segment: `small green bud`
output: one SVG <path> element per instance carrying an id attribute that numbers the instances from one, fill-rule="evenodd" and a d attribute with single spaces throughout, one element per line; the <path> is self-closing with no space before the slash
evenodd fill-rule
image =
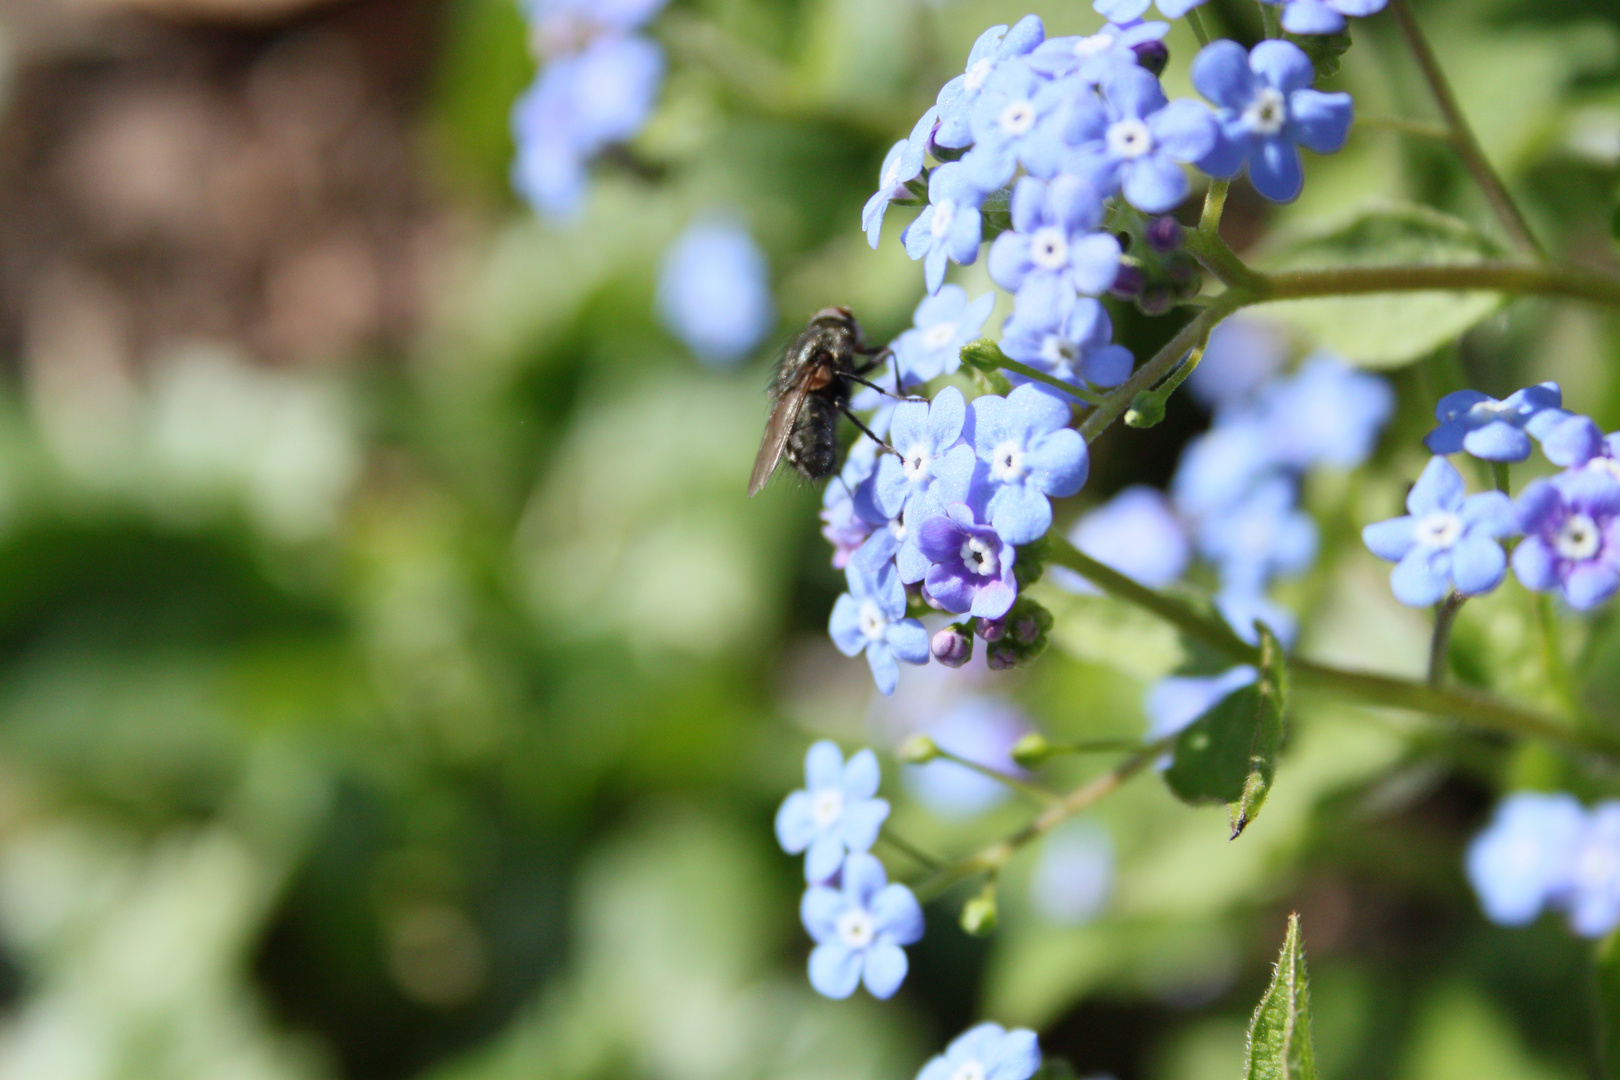
<path id="1" fill-rule="evenodd" d="M 994 885 L 992 882 L 980 894 L 967 901 L 962 911 L 960 924 L 965 932 L 971 935 L 980 937 L 987 936 L 995 931 L 998 920 L 998 912 Z"/>
<path id="2" fill-rule="evenodd" d="M 1125 423 L 1134 428 L 1151 428 L 1162 422 L 1165 414 L 1165 403 L 1159 395 L 1152 391 L 1143 391 L 1134 398 L 1124 417 Z"/>
<path id="3" fill-rule="evenodd" d="M 931 761 L 939 755 L 939 748 L 933 739 L 925 734 L 915 734 L 906 739 L 897 749 L 896 755 L 901 762 L 921 764 Z"/>
<path id="4" fill-rule="evenodd" d="M 1015 763 L 1024 768 L 1034 768 L 1045 762 L 1052 755 L 1052 747 L 1046 738 L 1037 732 L 1031 732 L 1019 739 L 1011 749 L 1010 756 Z"/>
<path id="5" fill-rule="evenodd" d="M 996 343 L 987 338 L 979 338 L 962 346 L 959 353 L 962 366 L 977 371 L 991 372 L 999 370 L 1005 355 Z"/>

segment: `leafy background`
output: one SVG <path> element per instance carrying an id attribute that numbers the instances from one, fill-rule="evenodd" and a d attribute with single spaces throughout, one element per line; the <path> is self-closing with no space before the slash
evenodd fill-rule
<path id="1" fill-rule="evenodd" d="M 0 363 L 0 1076 L 24 1078 L 907 1078 L 954 1033 L 981 1017 L 1039 1027 L 1046 1049 L 1121 1080 L 1232 1077 L 1290 910 L 1302 913 L 1321 1074 L 1331 1078 L 1577 1077 L 1594 1069 L 1591 950 L 1552 919 L 1511 932 L 1485 923 L 1461 874 L 1461 850 L 1504 788 L 1558 784 L 1594 798 L 1620 789 L 1548 752 L 1413 718 L 1301 697 L 1266 815 L 1229 844 L 1222 810 L 1187 810 L 1148 775 L 1096 809 L 1119 851 L 1118 885 L 1103 916 L 1081 928 L 1046 925 L 1023 899 L 1028 856 L 1012 866 L 995 938 L 971 939 L 954 926 L 960 894 L 934 904 L 906 986 L 893 1002 L 819 1000 L 804 981 L 797 863 L 775 849 L 769 820 L 815 734 L 882 744 L 865 667 L 836 656 L 823 631 L 839 582 L 816 530 L 817 493 L 788 482 L 745 500 L 770 349 L 736 372 L 706 371 L 651 316 L 658 257 L 688 220 L 717 204 L 741 214 L 769 254 L 783 337 L 812 309 L 841 301 L 883 338 L 906 326 L 922 281 L 891 235 L 874 255 L 856 226 L 878 164 L 988 24 L 1017 19 L 1026 7 L 968 0 L 676 0 L 654 27 L 673 65 L 656 116 L 625 157 L 602 165 L 580 221 L 543 225 L 508 194 L 507 109 L 532 72 L 512 0 L 19 0 L 0 13 Z M 1415 298 L 1281 306 L 1273 313 L 1393 378 L 1402 407 L 1370 469 L 1311 482 L 1325 555 L 1287 598 L 1306 615 L 1305 649 L 1340 663 L 1418 674 L 1427 627 L 1393 602 L 1356 528 L 1395 511 L 1436 396 L 1463 383 L 1495 394 L 1547 377 L 1608 430 L 1620 425 L 1620 323 L 1573 303 Z M 1607 226 L 1620 178 L 1620 28 L 1607 1 L 1436 0 L 1415 4 L 1487 148 L 1554 249 L 1613 264 Z M 1277 210 L 1234 188 L 1227 235 L 1261 259 L 1476 258 L 1499 241 L 1398 207 L 1418 202 L 1478 224 L 1485 210 L 1445 150 L 1364 124 L 1341 155 L 1311 161 L 1305 197 Z M 1139 735 L 1142 686 L 1175 663 L 1175 638 L 1113 602 L 1047 593 L 1061 623 L 1057 649 L 1002 684 L 1052 738 Z M 1456 635 L 1465 679 L 1516 697 L 1543 694 L 1527 594 L 1514 583 L 1465 610 Z M 1071 516 L 1131 482 L 1162 483 L 1205 417 L 1179 397 L 1159 429 L 1109 433 Z M 1337 82 L 1367 115 L 1429 116 L 1423 89 L 1384 17 L 1362 21 Z M 1603 722 L 1620 727 L 1620 628 L 1611 611 L 1575 625 L 1580 691 Z M 886 759 L 897 824 L 933 849 L 962 852 L 1023 820 L 1013 803 L 969 821 L 941 821 L 909 800 Z M 1121 311 L 1116 322 L 1140 358 L 1176 326 Z M 1036 5 L 1052 34 L 1093 29 L 1087 4 Z M 1253 5 L 1212 0 L 1228 34 L 1258 35 Z M 1192 40 L 1176 26 L 1167 88 L 1183 95 Z M 989 288 L 982 266 L 958 272 L 972 294 Z"/>

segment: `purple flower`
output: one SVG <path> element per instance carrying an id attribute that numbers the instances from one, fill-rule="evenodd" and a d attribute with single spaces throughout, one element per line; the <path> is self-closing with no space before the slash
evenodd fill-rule
<path id="1" fill-rule="evenodd" d="M 1020 179 L 1014 190 L 1010 208 L 1013 231 L 1000 234 L 991 247 L 988 266 L 992 278 L 1005 289 L 1016 292 L 1015 313 L 1020 322 L 1034 326 L 1057 326 L 1066 317 L 1078 294 L 1097 295 L 1109 289 L 1117 275 L 1120 256 L 1119 242 L 1111 233 L 1097 231 L 1102 221 L 1102 204 L 1096 190 L 1082 177 L 1065 174 L 1047 183 L 1029 176 Z"/>
<path id="2" fill-rule="evenodd" d="M 857 513 L 851 492 L 840 483 L 828 484 L 824 496 L 824 504 L 819 516 L 823 522 L 821 533 L 833 547 L 832 564 L 837 570 L 845 567 L 854 553 L 868 540 L 877 526 Z"/>
<path id="3" fill-rule="evenodd" d="M 1060 120 L 1061 137 L 1074 148 L 1065 169 L 1090 177 L 1104 197 L 1122 191 L 1127 202 L 1139 209 L 1154 214 L 1171 210 L 1187 196 L 1188 182 L 1180 163 L 1191 163 L 1206 157 L 1215 146 L 1220 133 L 1213 115 L 1203 104 L 1186 98 L 1168 103 L 1156 76 L 1138 66 L 1108 71 L 1102 83 L 1103 103 L 1078 97 Z"/>
<path id="4" fill-rule="evenodd" d="M 1217 106 L 1220 138 L 1198 161 L 1199 168 L 1217 177 L 1230 177 L 1247 165 L 1250 179 L 1259 194 L 1275 202 L 1292 202 L 1303 187 L 1303 167 L 1298 147 L 1302 145 L 1321 155 L 1339 150 L 1347 138 L 1353 115 L 1353 102 L 1347 93 L 1325 93 L 1311 89 L 1315 68 L 1301 48 L 1282 39 L 1263 41 L 1247 54 L 1237 42 L 1222 40 L 1207 45 L 1192 62 L 1191 75 L 1195 87 Z"/>
<path id="5" fill-rule="evenodd" d="M 929 658 L 927 632 L 918 620 L 905 617 L 906 605 L 905 591 L 894 569 L 886 566 L 875 572 L 865 571 L 853 558 L 845 569 L 849 591 L 838 597 L 829 620 L 829 633 L 836 646 L 847 656 L 853 657 L 864 651 L 878 688 L 885 695 L 893 693 L 898 677 L 897 658 L 912 664 L 925 664 Z"/>
<path id="6" fill-rule="evenodd" d="M 1543 437 L 1569 415 L 1561 407 L 1561 391 L 1556 383 L 1547 382 L 1518 390 L 1501 402 L 1475 390 L 1464 390 L 1445 395 L 1436 406 L 1435 414 L 1440 426 L 1426 436 L 1424 443 L 1433 454 L 1447 454 L 1465 451 L 1474 457 L 1493 462 L 1513 462 L 1526 460 L 1531 450 L 1530 436 Z"/>
<path id="7" fill-rule="evenodd" d="M 1582 468 L 1601 471 L 1620 481 L 1620 433 L 1604 435 L 1595 422 L 1584 416 L 1571 415 L 1554 424 L 1541 438 L 1543 452 L 1550 462 L 1567 468 L 1578 469 Z"/>
<path id="8" fill-rule="evenodd" d="M 904 979 L 909 965 L 902 947 L 919 941 L 924 931 L 923 914 L 913 894 L 901 884 L 888 884 L 882 864 L 870 854 L 852 853 L 845 862 L 840 890 L 818 885 L 808 888 L 801 902 L 801 921 L 817 945 L 809 957 L 809 978 L 816 991 L 832 999 L 848 998 L 863 980 L 871 995 L 884 1000 L 894 994 Z"/>
<path id="9" fill-rule="evenodd" d="M 1038 16 L 1028 15 L 1010 29 L 1004 24 L 991 27 L 978 37 L 970 52 L 964 74 L 947 82 L 938 95 L 939 125 L 933 136 L 934 143 L 944 148 L 959 149 L 971 145 L 970 113 L 989 80 L 1000 64 L 1011 58 L 1029 53 L 1044 40 L 1044 28 Z"/>
<path id="10" fill-rule="evenodd" d="M 775 831 L 782 849 L 790 854 L 807 853 L 804 869 L 807 883 L 828 882 L 844 864 L 847 853 L 868 851 L 874 842 L 890 809 L 888 802 L 876 797 L 880 779 L 879 765 L 873 752 L 866 748 L 853 755 L 846 764 L 836 743 L 823 739 L 810 746 L 805 762 L 806 788 L 792 792 L 781 805 L 775 820 Z"/>
<path id="11" fill-rule="evenodd" d="M 1053 515 L 1048 498 L 1074 495 L 1085 483 L 1089 466 L 1087 448 L 1079 433 L 1068 426 L 1071 409 L 1028 384 L 1015 389 L 1005 398 L 988 394 L 972 402 L 974 444 L 979 460 L 986 466 L 977 479 L 988 498 L 986 509 L 989 522 L 1006 543 L 1028 544 L 1047 532 Z"/>
<path id="12" fill-rule="evenodd" d="M 1550 479 L 1537 479 L 1527 486 L 1517 503 L 1518 527 L 1525 535 L 1512 554 L 1513 571 L 1525 588 L 1540 592 L 1557 589 L 1573 609 L 1587 610 L 1609 599 L 1620 585 L 1620 482 L 1603 470 L 1571 470 Z"/>
<path id="13" fill-rule="evenodd" d="M 933 517 L 918 528 L 918 547 L 932 564 L 924 579 L 928 595 L 947 612 L 997 619 L 1008 612 L 1018 592 L 1014 568 L 1016 550 L 1000 538 L 992 527 L 979 525 L 967 505 L 957 501 L 947 507 L 946 516 Z"/>
<path id="14" fill-rule="evenodd" d="M 1113 66 L 1139 66 L 1138 47 L 1161 41 L 1169 32 L 1169 24 L 1164 22 L 1145 22 L 1134 18 L 1124 24 L 1108 22 L 1095 34 L 1088 36 L 1068 36 L 1046 40 L 1030 54 L 1027 61 L 1033 69 L 1051 78 L 1073 75 L 1088 86 L 1097 86 Z"/>
<path id="15" fill-rule="evenodd" d="M 1027 1029 L 1006 1030 L 994 1023 L 982 1023 L 968 1030 L 950 1043 L 944 1054 L 931 1059 L 915 1080 L 1029 1080 L 1040 1066 L 1041 1056 L 1035 1033 Z"/>
<path id="16" fill-rule="evenodd" d="M 1086 554 L 1150 588 L 1160 588 L 1178 579 L 1188 566 L 1191 548 L 1186 532 L 1162 491 L 1140 485 L 1126 488 L 1108 502 L 1082 516 L 1068 534 L 1069 541 Z M 1079 575 L 1062 567 L 1052 566 L 1047 573 L 1058 585 L 1076 592 L 1095 593 L 1097 589 Z"/>
<path id="17" fill-rule="evenodd" d="M 913 328 L 902 333 L 892 345 L 903 383 L 907 387 L 925 383 L 941 375 L 954 373 L 960 366 L 960 351 L 963 345 L 977 338 L 995 303 L 995 292 L 988 292 L 969 303 L 965 290 L 951 283 L 942 287 L 934 295 L 924 298 L 915 310 Z"/>
<path id="18" fill-rule="evenodd" d="M 904 231 L 902 238 L 908 258 L 924 260 L 925 280 L 930 293 L 938 292 L 943 281 L 947 258 L 962 265 L 970 265 L 976 260 L 981 240 L 981 217 L 979 209 L 984 193 L 972 183 L 961 161 L 937 166 L 930 174 L 929 187 L 930 203 Z"/>
<path id="19" fill-rule="evenodd" d="M 1347 27 L 1346 16 L 1364 17 L 1385 9 L 1388 0 L 1261 0 L 1262 3 L 1282 4 L 1281 25 L 1287 33 L 1303 35 L 1327 35 L 1343 33 Z"/>
<path id="20" fill-rule="evenodd" d="M 1078 79 L 1068 78 L 1048 82 L 1021 58 L 1004 62 L 986 83 L 970 114 L 970 126 L 975 146 L 963 160 L 979 187 L 987 192 L 1004 186 L 1012 177 L 1021 163 L 1030 175 L 1046 179 L 1054 175 L 1067 148 L 1059 138 L 1053 119 L 1071 97 L 1088 91 Z"/>
<path id="21" fill-rule="evenodd" d="M 1500 925 L 1521 926 L 1533 922 L 1547 904 L 1562 902 L 1570 886 L 1576 855 L 1586 827 L 1586 811 L 1572 795 L 1561 793 L 1518 792 L 1504 798 L 1497 806 L 1487 827 L 1469 844 L 1465 862 L 1468 879 L 1476 891 L 1487 918 Z"/>
<path id="22" fill-rule="evenodd" d="M 1079 387 L 1087 383 L 1102 387 L 1116 386 L 1130 376 L 1135 361 L 1128 349 L 1112 342 L 1113 328 L 1106 308 L 1094 298 L 1081 297 L 1059 323 L 1045 325 L 1032 324 L 1014 315 L 1004 325 L 1000 346 L 1006 355 Z M 1007 378 L 1016 386 L 1030 381 L 1016 372 L 1007 372 Z M 1057 392 L 1043 384 L 1032 384 L 1052 393 Z"/>
<path id="23" fill-rule="evenodd" d="M 960 438 L 968 409 L 960 389 L 946 386 L 931 402 L 908 400 L 898 403 L 891 418 L 889 437 L 896 454 L 884 454 L 878 463 L 875 499 L 878 509 L 889 519 L 897 516 L 916 499 L 932 496 L 930 504 L 942 513 L 945 504 L 966 499 L 976 455 Z"/>
<path id="24" fill-rule="evenodd" d="M 1397 562 L 1390 579 L 1394 596 L 1405 605 L 1420 607 L 1437 603 L 1453 585 L 1460 595 L 1475 595 L 1495 589 L 1505 575 L 1506 557 L 1499 541 L 1514 532 L 1514 509 L 1507 495 L 1493 491 L 1466 496 L 1462 477 L 1443 456 L 1432 458 L 1405 500 L 1410 515 L 1368 525 L 1362 531 L 1364 543 L 1379 558 Z"/>
<path id="25" fill-rule="evenodd" d="M 906 184 L 921 174 L 928 141 L 938 117 L 937 107 L 930 107 L 917 122 L 908 138 L 900 140 L 891 148 L 882 164 L 878 189 L 869 199 L 863 209 L 861 222 L 870 245 L 874 250 L 878 247 L 883 219 L 892 199 L 910 197 L 911 193 Z"/>
<path id="26" fill-rule="evenodd" d="M 1198 531 L 1199 553 L 1218 566 L 1224 587 L 1258 592 L 1273 577 L 1302 574 L 1316 557 L 1317 531 L 1313 518 L 1296 508 L 1297 496 L 1293 481 L 1277 475 L 1258 485 L 1244 499 L 1204 519 Z"/>
<path id="27" fill-rule="evenodd" d="M 755 348 L 772 326 L 774 315 L 767 261 L 747 230 L 735 222 L 722 218 L 694 223 L 684 231 L 664 256 L 657 292 L 657 308 L 664 325 L 703 361 L 713 366 L 732 366 Z"/>

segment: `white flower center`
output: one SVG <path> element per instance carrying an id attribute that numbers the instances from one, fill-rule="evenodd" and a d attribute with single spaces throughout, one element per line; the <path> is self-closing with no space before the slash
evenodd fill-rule
<path id="1" fill-rule="evenodd" d="M 984 1065 L 978 1059 L 971 1059 L 960 1064 L 951 1075 L 950 1080 L 985 1080 L 986 1072 Z"/>
<path id="2" fill-rule="evenodd" d="M 1125 119 L 1110 125 L 1106 133 L 1106 141 L 1109 152 L 1116 157 L 1132 161 L 1150 152 L 1153 148 L 1153 138 L 1146 124 L 1139 119 Z"/>
<path id="3" fill-rule="evenodd" d="M 1620 459 L 1608 457 L 1596 457 L 1589 461 L 1587 467 L 1608 474 L 1620 481 Z"/>
<path id="4" fill-rule="evenodd" d="M 1517 411 L 1516 407 L 1505 401 L 1482 401 L 1470 407 L 1468 415 L 1471 419 L 1482 422 L 1513 417 Z"/>
<path id="5" fill-rule="evenodd" d="M 999 559 L 993 545 L 976 537 L 969 536 L 963 540 L 960 550 L 960 558 L 969 571 L 979 576 L 994 577 L 999 575 Z"/>
<path id="6" fill-rule="evenodd" d="M 1024 459 L 1025 455 L 1024 448 L 1019 443 L 1008 441 L 997 446 L 993 453 L 991 463 L 991 473 L 993 478 L 1001 482 L 1017 481 L 1023 478 L 1027 472 Z"/>
<path id="7" fill-rule="evenodd" d="M 1114 43 L 1114 36 L 1105 32 L 1099 32 L 1098 34 L 1082 37 L 1076 40 L 1072 52 L 1083 61 L 1108 50 Z"/>
<path id="8" fill-rule="evenodd" d="M 1044 361 L 1056 367 L 1063 367 L 1071 364 L 1078 359 L 1078 346 L 1060 334 L 1048 332 L 1043 339 L 1040 348 L 1040 355 Z"/>
<path id="9" fill-rule="evenodd" d="M 1029 100 L 1018 100 L 1010 103 L 1004 107 L 998 119 L 999 127 L 1006 136 L 1015 137 L 1025 134 L 1033 127 L 1036 119 L 1036 110 Z"/>
<path id="10" fill-rule="evenodd" d="M 837 924 L 837 934 L 841 941 L 852 949 L 863 949 L 871 944 L 875 936 L 875 926 L 871 915 L 863 908 L 850 908 L 839 917 Z"/>
<path id="11" fill-rule="evenodd" d="M 1047 226 L 1036 230 L 1031 236 L 1030 245 L 1030 258 L 1035 265 L 1044 270 L 1056 270 L 1066 266 L 1069 260 L 1067 238 L 1060 228 L 1053 226 Z"/>
<path id="12" fill-rule="evenodd" d="M 920 444 L 912 447 L 904 454 L 902 461 L 903 473 L 908 482 L 916 483 L 928 475 L 933 458 L 927 446 Z"/>
<path id="13" fill-rule="evenodd" d="M 942 322 L 929 327 L 920 336 L 925 346 L 932 349 L 940 348 L 949 344 L 954 340 L 958 328 L 956 322 Z"/>
<path id="14" fill-rule="evenodd" d="M 1415 532 L 1417 543 L 1433 548 L 1444 549 L 1450 548 L 1461 536 L 1464 530 L 1464 524 L 1460 516 L 1448 511 L 1433 511 L 1417 521 Z"/>
<path id="15" fill-rule="evenodd" d="M 810 815 L 812 820 L 818 829 L 825 830 L 840 819 L 844 805 L 843 792 L 837 788 L 826 788 L 813 793 Z"/>
<path id="16" fill-rule="evenodd" d="M 934 214 L 930 224 L 930 232 L 933 237 L 938 238 L 944 237 L 953 224 L 957 209 L 955 200 L 946 198 L 933 203 Z"/>
<path id="17" fill-rule="evenodd" d="M 971 92 L 979 91 L 990 74 L 993 67 L 992 60 L 985 58 L 975 63 L 966 70 L 964 78 L 964 87 Z"/>
<path id="18" fill-rule="evenodd" d="M 1593 558 L 1598 552 L 1601 545 L 1601 534 L 1595 521 L 1589 515 L 1577 513 L 1570 516 L 1563 522 L 1555 539 L 1555 547 L 1560 557 L 1573 561 L 1583 561 Z"/>
<path id="19" fill-rule="evenodd" d="M 898 543 L 904 543 L 907 535 L 907 530 L 904 525 L 902 518 L 897 517 L 890 520 L 887 526 L 891 534 Z"/>
<path id="20" fill-rule="evenodd" d="M 1287 101 L 1282 93 L 1272 87 L 1264 87 L 1259 90 L 1251 103 L 1244 113 L 1244 119 L 1251 132 L 1260 135 L 1272 135 L 1282 130 L 1287 120 Z"/>
<path id="21" fill-rule="evenodd" d="M 876 641 L 883 638 L 888 625 L 888 619 L 875 601 L 868 599 L 862 603 L 859 616 L 859 624 L 862 634 L 870 641 Z"/>

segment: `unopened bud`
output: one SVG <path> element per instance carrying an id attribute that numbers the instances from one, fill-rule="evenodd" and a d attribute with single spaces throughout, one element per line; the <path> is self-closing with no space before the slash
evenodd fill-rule
<path id="1" fill-rule="evenodd" d="M 934 659 L 943 665 L 952 668 L 960 668 L 971 658 L 973 647 L 972 638 L 957 624 L 938 631 L 931 639 L 930 650 Z"/>
<path id="2" fill-rule="evenodd" d="M 1174 307 L 1178 298 L 1176 290 L 1161 285 L 1145 288 L 1135 297 L 1138 308 L 1145 314 L 1155 316 L 1164 314 Z"/>
<path id="3" fill-rule="evenodd" d="M 1143 391 L 1134 398 L 1124 417 L 1126 424 L 1134 428 L 1151 428 L 1163 421 L 1165 413 L 1165 404 L 1162 398 L 1152 391 Z"/>
<path id="4" fill-rule="evenodd" d="M 1006 622 L 1004 618 L 996 619 L 978 618 L 975 632 L 985 642 L 998 642 L 1006 632 Z"/>
<path id="5" fill-rule="evenodd" d="M 1023 615 L 1016 619 L 1012 625 L 1013 638 L 1020 644 L 1025 645 L 1033 644 L 1038 638 L 1041 632 L 1041 628 L 1038 622 L 1033 616 Z"/>
<path id="6" fill-rule="evenodd" d="M 1169 60 L 1169 49 L 1162 40 L 1148 40 L 1130 46 L 1136 55 L 1138 64 L 1156 76 L 1161 74 Z"/>
<path id="7" fill-rule="evenodd" d="M 1122 263 L 1109 290 L 1112 295 L 1125 299 L 1136 298 L 1143 290 L 1146 280 L 1140 268 L 1129 263 Z"/>
<path id="8" fill-rule="evenodd" d="M 1145 238 L 1150 247 L 1161 253 L 1167 253 L 1176 249 L 1181 243 L 1182 225 L 1171 215 L 1163 215 L 1154 220 L 1145 231 Z"/>
<path id="9" fill-rule="evenodd" d="M 997 904 L 993 886 L 988 886 L 983 892 L 972 898 L 963 907 L 960 924 L 965 932 L 974 936 L 987 936 L 996 930 L 998 919 Z"/>
<path id="10" fill-rule="evenodd" d="M 1052 748 L 1048 741 L 1039 732 L 1030 732 L 1018 740 L 1011 749 L 1010 756 L 1015 763 L 1024 768 L 1033 768 L 1045 762 L 1052 755 Z"/>
<path id="11" fill-rule="evenodd" d="M 910 736 L 897 747 L 896 755 L 900 761 L 915 764 L 921 764 L 931 761 L 939 755 L 939 749 L 933 738 L 921 733 Z"/>
<path id="12" fill-rule="evenodd" d="M 1018 650 L 1013 642 L 1004 639 L 991 643 L 986 650 L 986 664 L 992 670 L 1007 670 L 1017 665 Z"/>

